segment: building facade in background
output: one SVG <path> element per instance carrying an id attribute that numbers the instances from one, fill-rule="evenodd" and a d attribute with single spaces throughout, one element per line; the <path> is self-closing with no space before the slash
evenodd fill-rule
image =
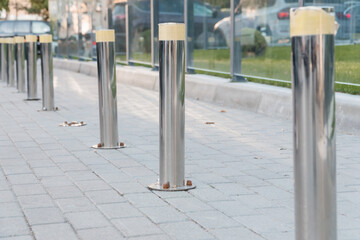
<path id="1" fill-rule="evenodd" d="M 30 14 L 23 8 L 27 8 L 31 7 L 30 0 L 9 0 L 9 12 L 4 11 L 6 10 L 0 11 L 0 19 L 15 20 L 42 20 L 41 16 L 34 14 Z"/>

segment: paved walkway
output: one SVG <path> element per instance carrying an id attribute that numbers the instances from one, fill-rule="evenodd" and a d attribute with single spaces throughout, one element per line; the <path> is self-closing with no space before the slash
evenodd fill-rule
<path id="1" fill-rule="evenodd" d="M 289 240 L 294 239 L 293 182 L 292 153 L 292 121 L 276 119 L 253 113 L 187 99 L 186 104 L 186 174 L 198 188 L 188 192 L 151 192 L 145 187 L 158 179 L 158 93 L 129 86 L 118 85 L 118 108 L 120 140 L 126 143 L 128 147 L 121 150 L 94 150 L 89 147 L 99 142 L 97 83 L 95 78 L 55 69 L 56 103 L 61 110 L 57 112 L 38 112 L 42 103 L 23 101 L 25 94 L 20 94 L 0 82 L 0 239 L 26 240 L 31 239 L 47 240 L 66 239 L 102 240 L 127 239 L 147 240 L 178 239 L 195 240 L 200 239 Z M 345 133 L 337 133 L 338 187 L 338 214 L 339 240 L 358 240 L 360 235 L 360 137 Z M 73 120 L 84 121 L 89 125 L 80 128 L 59 127 L 60 122 Z M 211 120 L 215 125 L 206 125 Z"/>

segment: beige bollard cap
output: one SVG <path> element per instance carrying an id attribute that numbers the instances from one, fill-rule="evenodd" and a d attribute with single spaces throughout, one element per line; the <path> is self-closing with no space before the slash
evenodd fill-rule
<path id="1" fill-rule="evenodd" d="M 26 42 L 37 42 L 37 36 L 35 35 L 26 35 L 25 38 Z"/>
<path id="2" fill-rule="evenodd" d="M 15 44 L 16 43 L 24 43 L 24 37 L 20 36 L 16 36 L 18 37 L 14 37 Z"/>
<path id="3" fill-rule="evenodd" d="M 163 23 L 158 25 L 159 27 L 159 41 L 165 41 L 178 40 L 182 41 L 185 40 L 185 24 L 181 23 Z"/>
<path id="4" fill-rule="evenodd" d="M 96 42 L 115 42 L 115 31 L 111 29 L 107 30 L 100 30 L 96 31 Z"/>
<path id="5" fill-rule="evenodd" d="M 39 38 L 39 42 L 42 43 L 52 43 L 52 35 L 48 34 L 46 35 L 40 35 Z"/>
<path id="6" fill-rule="evenodd" d="M 10 38 L 6 38 L 6 43 L 10 44 L 14 44 L 15 42 L 14 43 L 14 38 L 12 37 L 8 37 Z"/>
<path id="7" fill-rule="evenodd" d="M 336 26 L 334 10 L 333 8 L 326 8 L 331 10 L 327 11 L 320 7 L 302 7 L 298 8 L 294 8 L 290 9 L 290 37 L 314 35 L 331 34 L 335 35 L 336 31 Z"/>

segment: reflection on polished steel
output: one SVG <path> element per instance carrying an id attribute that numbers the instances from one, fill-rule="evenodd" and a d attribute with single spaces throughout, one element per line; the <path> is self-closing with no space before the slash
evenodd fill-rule
<path id="1" fill-rule="evenodd" d="M 27 35 L 26 38 L 27 64 L 27 100 L 40 100 L 37 96 L 37 52 L 36 35 L 34 40 L 33 36 Z"/>
<path id="2" fill-rule="evenodd" d="M 100 129 L 100 143 L 92 147 L 94 148 L 113 149 L 122 147 L 125 145 L 120 145 L 118 138 L 118 130 L 117 107 L 117 97 L 116 76 L 115 53 L 115 34 L 113 30 L 101 30 L 96 32 L 97 63 L 98 71 L 98 83 L 99 105 Z"/>
<path id="3" fill-rule="evenodd" d="M 42 110 L 45 111 L 51 111 L 58 110 L 55 108 L 54 101 L 54 97 L 53 74 L 53 67 L 52 44 L 52 40 L 51 35 L 40 36 L 41 60 L 41 64 L 42 84 Z"/>
<path id="4" fill-rule="evenodd" d="M 25 86 L 25 55 L 24 38 L 22 37 L 17 37 L 15 38 L 16 60 L 16 72 L 17 88 L 19 92 L 24 92 L 26 91 Z"/>
<path id="5" fill-rule="evenodd" d="M 292 37 L 292 70 L 293 92 L 294 122 L 294 158 L 295 186 L 296 240 L 333 240 L 337 239 L 336 214 L 336 160 L 335 137 L 335 112 L 334 77 L 334 34 L 321 34 L 319 35 L 298 36 Z"/>
<path id="6" fill-rule="evenodd" d="M 15 87 L 15 70 L 14 66 L 15 54 L 15 49 L 14 40 L 13 38 L 9 38 L 7 39 L 8 43 L 8 62 L 7 60 L 8 72 L 7 85 L 11 87 Z"/>
<path id="7" fill-rule="evenodd" d="M 159 37 L 159 85 L 159 114 L 160 156 L 160 174 L 159 182 L 155 184 L 149 185 L 149 189 L 168 191 L 175 191 L 186 190 L 196 187 L 191 184 L 185 184 L 185 162 L 184 158 L 185 152 L 185 138 L 184 134 L 185 126 L 185 60 L 184 47 L 185 41 L 181 40 L 164 40 Z M 164 25 L 159 23 L 159 26 Z"/>

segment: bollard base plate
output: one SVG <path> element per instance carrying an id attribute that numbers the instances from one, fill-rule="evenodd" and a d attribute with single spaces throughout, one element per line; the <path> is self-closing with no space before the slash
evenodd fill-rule
<path id="1" fill-rule="evenodd" d="M 120 143 L 118 146 L 108 147 L 103 146 L 95 145 L 91 146 L 91 148 L 96 149 L 105 149 L 103 150 L 112 149 L 117 149 L 126 148 L 126 145 L 124 143 Z"/>
<path id="2" fill-rule="evenodd" d="M 195 185 L 187 186 L 187 185 L 179 187 L 172 187 L 166 188 L 166 189 L 162 187 L 159 183 L 160 182 L 148 185 L 148 189 L 158 191 L 170 191 L 168 192 L 175 191 L 187 191 L 193 189 L 197 188 L 196 187 Z"/>
<path id="3" fill-rule="evenodd" d="M 38 101 L 42 99 L 38 98 L 30 98 L 32 99 L 27 98 L 29 99 L 24 99 L 24 101 Z"/>
<path id="4" fill-rule="evenodd" d="M 54 109 L 48 110 L 47 108 L 43 108 L 37 111 L 40 112 L 47 112 L 52 111 L 56 112 L 54 111 L 59 111 L 59 108 L 57 107 L 52 108 Z"/>

